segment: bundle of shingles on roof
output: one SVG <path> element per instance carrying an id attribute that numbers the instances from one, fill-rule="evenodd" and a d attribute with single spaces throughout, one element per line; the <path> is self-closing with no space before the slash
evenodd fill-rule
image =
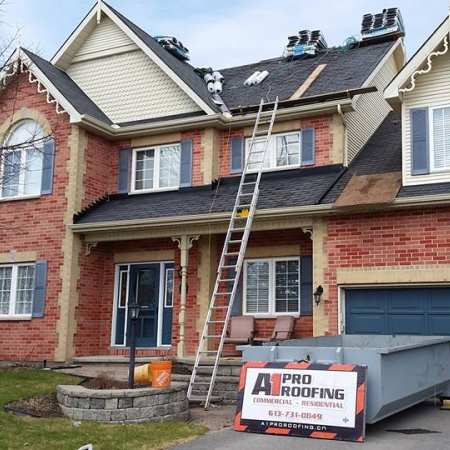
<path id="1" fill-rule="evenodd" d="M 300 30 L 297 35 L 291 36 L 288 37 L 288 43 L 285 48 L 284 55 L 286 57 L 295 58 L 308 55 L 313 56 L 319 51 L 327 48 L 328 46 L 322 31 L 318 30 L 311 31 L 309 30 Z"/>
<path id="2" fill-rule="evenodd" d="M 405 31 L 403 20 L 399 8 L 386 8 L 381 13 L 373 14 L 364 14 L 362 19 L 361 34 L 363 39 L 368 39 L 381 34 L 385 34 L 391 32 Z"/>

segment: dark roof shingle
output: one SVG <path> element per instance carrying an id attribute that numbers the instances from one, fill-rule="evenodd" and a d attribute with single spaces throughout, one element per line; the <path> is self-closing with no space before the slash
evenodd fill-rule
<path id="1" fill-rule="evenodd" d="M 75 224 L 92 223 L 139 219 L 146 219 L 207 214 L 212 213 L 231 212 L 235 202 L 240 177 L 223 178 L 216 189 L 206 186 L 187 188 L 176 191 L 124 196 L 115 196 L 75 218 Z M 317 168 L 291 170 L 279 172 L 263 174 L 260 187 L 261 191 L 258 202 L 258 209 L 280 208 L 315 204 L 334 180 L 341 167 L 340 165 Z"/>
<path id="2" fill-rule="evenodd" d="M 305 97 L 360 88 L 386 54 L 397 41 L 393 40 L 386 42 L 374 43 L 368 46 L 361 46 L 341 54 L 337 49 L 330 49 L 328 53 L 320 54 L 315 57 L 290 61 L 285 58 L 277 58 L 237 67 L 227 68 L 220 71 L 225 78 L 225 82 L 221 96 L 229 109 L 258 104 L 262 98 L 273 100 L 277 96 L 282 100 L 288 100 L 312 73 L 318 65 L 327 64 L 324 69 L 303 95 Z M 269 71 L 269 76 L 259 85 L 248 87 L 244 85 L 245 80 L 256 71 L 265 71 Z"/>

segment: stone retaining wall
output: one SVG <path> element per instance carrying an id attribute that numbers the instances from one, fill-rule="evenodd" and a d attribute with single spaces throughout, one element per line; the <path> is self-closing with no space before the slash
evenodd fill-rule
<path id="1" fill-rule="evenodd" d="M 186 384 L 174 382 L 170 388 L 162 389 L 147 388 L 137 389 L 107 390 L 95 390 L 76 385 L 61 385 L 57 387 L 57 400 L 65 416 L 76 420 L 87 420 L 117 423 L 157 422 L 165 420 L 178 420 L 185 421 L 189 419 L 189 403 L 186 395 L 187 391 Z"/>

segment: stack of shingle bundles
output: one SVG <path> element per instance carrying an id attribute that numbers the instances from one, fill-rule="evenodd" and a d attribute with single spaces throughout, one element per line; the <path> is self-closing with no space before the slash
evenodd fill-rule
<path id="1" fill-rule="evenodd" d="M 288 39 L 288 43 L 285 48 L 284 55 L 285 57 L 290 56 L 292 55 L 294 51 L 294 47 L 298 44 L 299 40 L 299 36 L 295 35 L 296 36 L 289 36 Z"/>
<path id="2" fill-rule="evenodd" d="M 369 33 L 373 26 L 374 19 L 373 14 L 369 14 L 364 14 L 362 19 L 361 32 L 362 35 Z"/>
<path id="3" fill-rule="evenodd" d="M 183 45 L 179 40 L 172 36 L 155 36 L 154 38 L 160 45 L 179 59 L 185 61 L 190 59 L 189 54 L 189 50 L 185 47 Z"/>
<path id="4" fill-rule="evenodd" d="M 378 13 L 374 15 L 374 18 L 373 29 L 385 27 L 385 17 L 384 13 Z"/>
<path id="5" fill-rule="evenodd" d="M 299 37 L 299 39 L 298 44 L 305 45 L 307 45 L 311 38 L 311 34 L 310 30 L 300 30 L 298 35 Z"/>
<path id="6" fill-rule="evenodd" d="M 397 28 L 397 31 L 404 31 L 404 24 L 402 16 L 400 11 L 399 8 L 388 8 L 383 11 L 383 12 L 385 16 L 385 26 L 388 28 Z"/>
<path id="7" fill-rule="evenodd" d="M 328 46 L 323 34 L 321 30 L 316 30 L 311 32 L 310 42 L 309 40 L 308 44 L 311 45 L 315 45 L 317 49 L 322 50 L 326 49 Z"/>

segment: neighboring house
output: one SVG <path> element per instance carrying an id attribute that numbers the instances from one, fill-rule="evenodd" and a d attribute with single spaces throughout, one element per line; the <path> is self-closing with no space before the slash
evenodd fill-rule
<path id="1" fill-rule="evenodd" d="M 268 337 L 279 314 L 295 316 L 295 337 L 340 333 L 417 333 L 444 334 L 450 312 L 444 301 L 449 295 L 449 211 L 447 206 L 450 179 L 444 173 L 450 159 L 445 143 L 446 104 L 436 104 L 434 86 L 449 62 L 447 53 L 432 60 L 437 69 L 418 77 L 414 91 L 401 93 L 413 73 L 448 34 L 446 22 L 400 73 L 405 61 L 402 34 L 395 34 L 294 61 L 278 58 L 221 70 L 225 83 L 220 98 L 213 98 L 203 80 L 191 66 L 170 54 L 148 34 L 103 2 L 93 8 L 49 63 L 26 49 L 17 49 L 1 78 L 4 88 L 0 96 L 0 137 L 8 142 L 35 130 L 43 136 L 42 157 L 32 159 L 32 149 L 20 148 L 20 157 L 33 168 L 2 184 L 0 210 L 0 359 L 66 361 L 77 357 L 101 355 L 127 355 L 128 303 L 145 298 L 138 329 L 138 355 L 194 355 L 208 308 L 222 246 L 260 100 L 280 98 L 280 106 L 262 180 L 258 210 L 248 246 L 241 285 L 231 314 L 255 316 L 257 334 Z M 428 135 L 421 130 L 410 143 L 409 112 L 414 123 L 437 122 Z M 259 85 L 247 87 L 243 82 L 256 71 L 268 70 L 270 76 Z M 383 96 L 388 84 L 387 97 L 405 125 L 402 164 L 401 123 Z M 313 303 L 313 292 L 320 285 L 325 289 L 319 305 Z"/>

